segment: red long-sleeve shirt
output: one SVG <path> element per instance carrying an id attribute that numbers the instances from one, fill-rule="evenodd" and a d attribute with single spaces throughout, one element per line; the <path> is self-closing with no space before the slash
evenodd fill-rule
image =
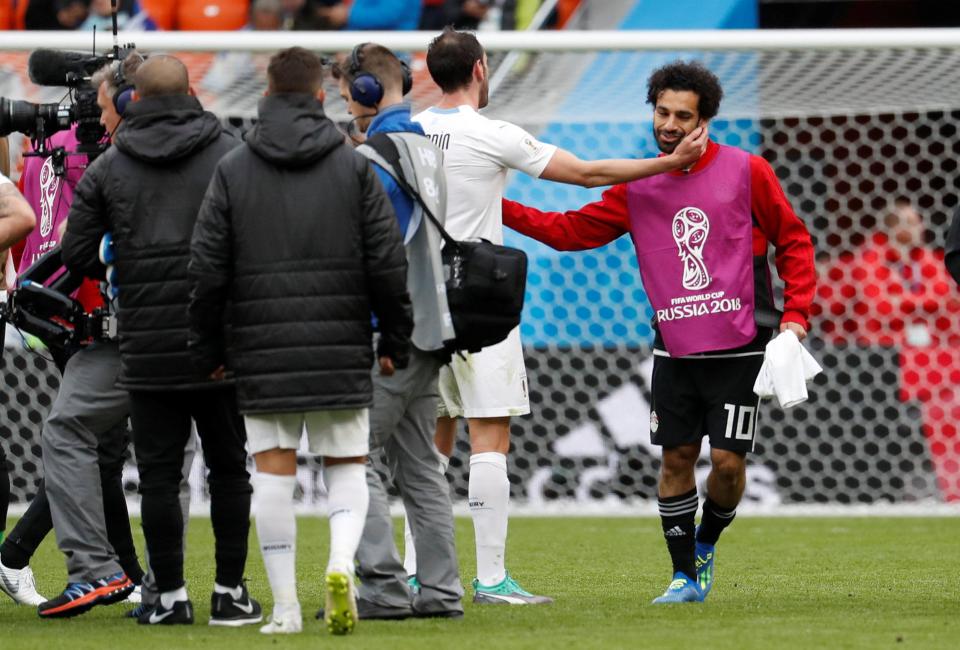
<path id="1" fill-rule="evenodd" d="M 775 247 L 775 263 L 779 276 L 784 283 L 784 314 L 781 322 L 795 322 L 809 329 L 808 320 L 816 286 L 813 244 L 805 225 L 795 213 L 786 197 L 772 168 L 762 157 L 750 155 L 751 209 L 754 217 L 753 240 L 753 256 L 765 256 L 769 242 Z M 626 184 L 618 184 L 605 191 L 601 200 L 567 212 L 545 212 L 505 199 L 503 203 L 503 224 L 558 250 L 582 250 L 600 247 L 630 231 Z M 705 153 L 689 172 L 696 173 L 711 164 L 719 151 L 719 145 L 711 141 Z"/>

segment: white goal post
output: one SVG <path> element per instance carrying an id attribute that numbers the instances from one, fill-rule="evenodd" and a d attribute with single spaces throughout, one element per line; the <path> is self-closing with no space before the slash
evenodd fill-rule
<path id="1" fill-rule="evenodd" d="M 906 29 L 697 30 L 487 31 L 479 32 L 478 36 L 487 51 L 572 52 L 666 50 L 832 50 L 960 47 L 960 28 L 926 29 Z M 422 51 L 438 33 L 421 31 L 306 31 L 258 32 L 254 31 L 216 32 L 142 32 L 120 31 L 120 42 L 133 41 L 145 51 L 234 51 L 271 52 L 295 45 L 322 52 L 348 51 L 359 42 L 371 41 L 399 51 Z M 0 42 L 0 50 L 21 51 L 52 47 L 82 51 L 91 49 L 91 33 L 76 31 L 5 31 Z M 111 45 L 109 32 L 99 32 L 97 38 L 99 50 Z"/>

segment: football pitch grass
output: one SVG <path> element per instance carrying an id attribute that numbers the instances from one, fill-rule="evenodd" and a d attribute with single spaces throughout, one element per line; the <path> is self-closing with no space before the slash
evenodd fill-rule
<path id="1" fill-rule="evenodd" d="M 113 649 L 322 647 L 436 650 L 448 648 L 732 648 L 960 648 L 960 573 L 953 562 L 960 551 L 960 518 L 766 518 L 741 516 L 723 536 L 718 551 L 715 588 L 706 603 L 663 606 L 649 604 L 668 584 L 671 573 L 657 518 L 515 518 L 510 525 L 507 566 L 526 589 L 556 597 L 556 604 L 541 607 L 473 606 L 469 586 L 474 566 L 472 525 L 468 519 L 458 519 L 457 528 L 466 615 L 462 620 L 361 621 L 354 635 L 334 638 L 312 617 L 322 600 L 321 581 L 327 550 L 326 519 L 311 517 L 298 519 L 298 557 L 299 593 L 304 612 L 303 634 L 266 638 L 253 626 L 237 629 L 208 627 L 209 597 L 214 575 L 212 534 L 209 519 L 191 520 L 186 573 L 198 620 L 193 627 L 145 628 L 122 616 L 127 604 L 99 607 L 74 620 L 40 621 L 32 608 L 16 607 L 0 593 L 0 648 L 13 650 L 75 648 Z M 64 562 L 49 537 L 33 560 L 39 591 L 50 598 L 64 586 Z M 248 573 L 250 591 L 270 613 L 270 594 L 252 526 Z M 142 536 L 137 525 L 138 546 L 142 549 Z"/>

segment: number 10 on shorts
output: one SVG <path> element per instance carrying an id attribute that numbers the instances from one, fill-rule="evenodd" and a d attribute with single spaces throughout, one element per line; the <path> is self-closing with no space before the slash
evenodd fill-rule
<path id="1" fill-rule="evenodd" d="M 747 406 L 725 403 L 724 406 L 727 412 L 725 434 L 725 438 L 733 438 L 737 440 L 753 440 L 755 431 L 757 411 L 757 406 Z"/>

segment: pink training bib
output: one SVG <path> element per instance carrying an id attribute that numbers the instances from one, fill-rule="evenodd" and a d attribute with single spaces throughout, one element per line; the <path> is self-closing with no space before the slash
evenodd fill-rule
<path id="1" fill-rule="evenodd" d="M 749 153 L 736 148 L 721 145 L 717 156 L 705 169 L 686 175 L 662 174 L 628 184 L 628 207 L 632 234 L 643 283 L 654 310 L 660 332 L 668 352 L 676 357 L 741 347 L 753 340 L 757 332 L 754 316 L 754 290 Z"/>

